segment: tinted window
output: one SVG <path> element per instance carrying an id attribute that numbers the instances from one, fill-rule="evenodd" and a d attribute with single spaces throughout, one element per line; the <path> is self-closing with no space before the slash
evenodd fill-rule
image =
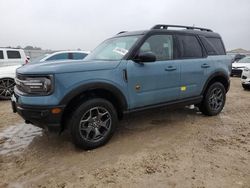
<path id="1" fill-rule="evenodd" d="M 3 51 L 0 51 L 0 59 L 4 59 L 3 55 Z"/>
<path id="2" fill-rule="evenodd" d="M 18 51 L 7 51 L 7 55 L 9 59 L 20 59 L 21 57 L 20 52 Z"/>
<path id="3" fill-rule="evenodd" d="M 76 60 L 84 59 L 87 55 L 88 54 L 82 53 L 73 53 L 73 59 Z"/>
<path id="4" fill-rule="evenodd" d="M 208 54 L 209 55 L 218 55 L 218 51 L 217 53 L 216 50 L 213 46 L 205 37 L 201 37 L 201 40 L 204 46 L 205 47 Z"/>
<path id="5" fill-rule="evenodd" d="M 52 56 L 45 61 L 58 60 L 65 60 L 69 59 L 69 57 L 68 53 L 60 53 L 62 54 L 57 54 Z"/>
<path id="6" fill-rule="evenodd" d="M 179 49 L 180 55 L 179 53 L 180 58 L 201 58 L 203 56 L 202 53 L 202 49 L 199 43 L 199 42 L 195 36 L 181 35 L 178 36 L 180 51 Z"/>
<path id="7" fill-rule="evenodd" d="M 161 60 L 168 60 L 173 59 L 173 39 L 172 35 L 154 35 L 150 37 L 149 37 L 140 48 L 140 52 L 153 52 L 156 56 L 156 60 L 160 61 Z"/>
<path id="8" fill-rule="evenodd" d="M 222 41 L 220 38 L 207 38 L 207 40 L 211 43 L 209 44 L 213 44 L 212 45 L 216 51 L 218 55 L 224 55 L 226 54 L 225 51 Z"/>

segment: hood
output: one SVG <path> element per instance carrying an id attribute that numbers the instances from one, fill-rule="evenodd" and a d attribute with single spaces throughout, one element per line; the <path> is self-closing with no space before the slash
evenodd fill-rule
<path id="1" fill-rule="evenodd" d="M 232 67 L 238 68 L 242 68 L 250 65 L 249 63 L 234 63 L 233 62 Z"/>
<path id="2" fill-rule="evenodd" d="M 61 61 L 34 63 L 28 64 L 24 66 L 17 69 L 17 73 L 22 74 L 47 74 L 64 73 L 75 72 L 92 71 L 101 70 L 114 69 L 121 62 L 119 61 L 105 61 L 101 60 L 95 61 L 85 61 L 82 60 L 78 61 Z"/>
<path id="3" fill-rule="evenodd" d="M 20 67 L 20 65 L 13 65 L 11 66 L 5 66 L 1 67 L 0 65 L 0 75 L 8 75 L 11 74 L 9 75 L 15 74 L 16 70 L 16 69 Z"/>

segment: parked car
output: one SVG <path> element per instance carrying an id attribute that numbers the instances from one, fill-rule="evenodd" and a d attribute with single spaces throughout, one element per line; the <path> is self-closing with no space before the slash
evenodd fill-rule
<path id="1" fill-rule="evenodd" d="M 242 72 L 247 65 L 250 65 L 250 56 L 247 56 L 237 62 L 234 62 L 232 65 L 232 67 L 231 76 L 235 76 L 235 75 L 240 77 L 242 73 Z"/>
<path id="2" fill-rule="evenodd" d="M 31 123 L 37 126 L 51 130 L 62 130 L 70 128 L 74 144 L 82 149 L 92 149 L 105 144 L 111 137 L 114 132 L 119 120 L 126 114 L 157 107 L 176 105 L 196 105 L 203 114 L 210 116 L 218 115 L 224 106 L 230 83 L 229 76 L 231 70 L 232 58 L 226 55 L 225 49 L 220 35 L 209 29 L 188 26 L 156 25 L 151 30 L 130 32 L 122 32 L 100 44 L 95 50 L 82 61 L 54 63 L 54 62 L 33 64 L 17 69 L 15 93 L 12 98 L 13 111 L 19 113 L 27 123 Z M 170 27 L 183 28 L 175 30 L 169 30 Z"/>
<path id="3" fill-rule="evenodd" d="M 241 79 L 242 87 L 245 89 L 249 90 L 250 88 L 250 62 L 249 65 L 247 65 L 244 69 L 242 73 Z"/>
<path id="4" fill-rule="evenodd" d="M 32 63 L 43 62 L 53 61 L 70 60 L 81 60 L 85 58 L 89 53 L 88 51 L 59 51 L 51 54 L 46 54 L 32 60 Z"/>
<path id="5" fill-rule="evenodd" d="M 0 99 L 10 99 L 11 95 L 13 94 L 15 82 L 14 81 L 16 69 L 22 65 L 26 64 L 28 61 L 24 52 L 22 49 L 2 48 L 0 48 Z"/>
<path id="6" fill-rule="evenodd" d="M 234 57 L 234 62 L 237 62 L 243 58 L 247 56 L 243 54 L 236 54 Z"/>

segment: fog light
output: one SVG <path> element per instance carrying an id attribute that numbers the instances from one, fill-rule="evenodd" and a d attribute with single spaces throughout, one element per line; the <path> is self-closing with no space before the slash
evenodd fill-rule
<path id="1" fill-rule="evenodd" d="M 59 108 L 54 108 L 51 110 L 52 114 L 57 114 L 61 113 L 62 110 Z"/>

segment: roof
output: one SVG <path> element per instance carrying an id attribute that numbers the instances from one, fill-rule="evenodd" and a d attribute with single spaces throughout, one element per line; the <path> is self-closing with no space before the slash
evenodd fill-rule
<path id="1" fill-rule="evenodd" d="M 220 37 L 220 35 L 219 34 L 212 31 L 211 29 L 203 28 L 188 26 L 170 25 L 157 25 L 152 28 L 153 29 L 148 30 L 136 31 L 129 32 L 123 31 L 117 34 L 115 37 L 122 36 L 140 35 L 142 35 L 156 32 L 171 33 L 188 34 L 192 34 L 201 35 L 207 37 Z M 168 29 L 168 27 L 175 28 L 173 27 L 180 28 L 185 28 L 183 29 Z"/>

